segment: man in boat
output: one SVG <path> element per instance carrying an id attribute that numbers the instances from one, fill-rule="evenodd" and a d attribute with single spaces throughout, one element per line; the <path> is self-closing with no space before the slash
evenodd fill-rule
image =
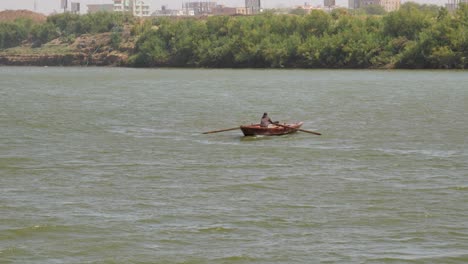
<path id="1" fill-rule="evenodd" d="M 262 117 L 261 119 L 260 126 L 263 127 L 267 127 L 271 124 L 276 124 L 280 122 L 276 121 L 278 122 L 273 122 L 270 118 L 266 112 L 265 112 Z"/>

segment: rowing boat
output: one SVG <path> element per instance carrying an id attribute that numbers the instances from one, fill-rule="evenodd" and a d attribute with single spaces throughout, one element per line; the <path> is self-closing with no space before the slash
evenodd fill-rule
<path id="1" fill-rule="evenodd" d="M 297 122 L 299 123 L 283 124 L 279 125 L 271 124 L 267 127 L 263 127 L 259 124 L 245 125 L 240 126 L 241 131 L 242 131 L 245 136 L 250 136 L 263 135 L 267 136 L 278 135 L 282 135 L 297 132 L 300 127 L 302 126 L 303 122 Z"/>

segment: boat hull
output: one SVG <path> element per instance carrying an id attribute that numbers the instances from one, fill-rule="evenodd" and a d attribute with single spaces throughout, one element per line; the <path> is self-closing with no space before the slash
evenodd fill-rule
<path id="1" fill-rule="evenodd" d="M 245 136 L 255 136 L 259 135 L 268 136 L 272 136 L 283 135 L 292 133 L 297 132 L 298 129 L 302 126 L 303 122 L 297 122 L 299 123 L 286 124 L 282 124 L 282 126 L 271 125 L 268 127 L 262 127 L 258 124 L 240 126 L 241 131 L 242 131 Z"/>

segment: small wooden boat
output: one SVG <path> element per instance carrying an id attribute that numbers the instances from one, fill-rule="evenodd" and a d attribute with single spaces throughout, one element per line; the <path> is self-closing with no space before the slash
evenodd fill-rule
<path id="1" fill-rule="evenodd" d="M 281 135 L 297 132 L 299 128 L 303 125 L 303 122 L 297 122 L 299 123 L 283 124 L 272 124 L 267 127 L 263 127 L 259 124 L 245 125 L 240 126 L 240 128 L 245 136 L 266 135 L 264 136 Z"/>

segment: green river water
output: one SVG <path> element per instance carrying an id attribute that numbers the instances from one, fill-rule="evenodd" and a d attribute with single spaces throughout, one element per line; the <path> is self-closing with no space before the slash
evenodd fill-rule
<path id="1" fill-rule="evenodd" d="M 0 263 L 28 264 L 33 263 L 247 263 L 252 264 L 298 263 L 468 263 L 468 72 L 462 71 L 283 70 L 246 70 L 0 67 Z M 318 131 L 324 135 L 318 136 L 301 132 L 280 137 L 243 137 L 240 130 L 205 135 L 201 132 L 259 122 L 262 112 L 268 112 L 272 119 L 284 122 L 304 121 L 303 129 Z"/>

